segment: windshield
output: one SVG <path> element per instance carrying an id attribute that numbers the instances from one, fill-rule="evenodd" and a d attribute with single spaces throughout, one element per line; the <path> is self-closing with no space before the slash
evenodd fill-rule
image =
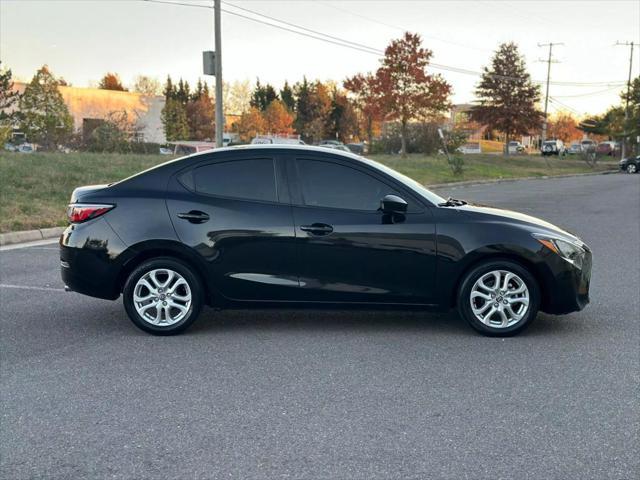
<path id="1" fill-rule="evenodd" d="M 413 179 L 387 166 L 368 158 L 360 157 L 359 159 L 374 167 L 399 181 L 407 186 L 418 194 L 426 199 L 433 204 L 437 205 L 446 201 L 446 200 L 428 189 Z"/>

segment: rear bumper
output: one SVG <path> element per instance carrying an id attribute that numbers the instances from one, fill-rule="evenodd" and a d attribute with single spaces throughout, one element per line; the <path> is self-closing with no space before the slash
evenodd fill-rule
<path id="1" fill-rule="evenodd" d="M 86 224 L 72 225 L 65 230 L 60 239 L 60 254 L 61 276 L 64 283 L 69 289 L 75 292 L 94 297 L 113 300 L 120 296 L 119 274 L 120 270 L 118 256 L 124 249 L 124 245 L 115 234 L 109 225 L 102 219 L 97 219 Z"/>

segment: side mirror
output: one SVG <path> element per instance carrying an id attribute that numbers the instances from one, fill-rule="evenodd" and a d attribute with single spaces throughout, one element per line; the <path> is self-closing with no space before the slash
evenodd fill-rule
<path id="1" fill-rule="evenodd" d="M 408 206 L 407 202 L 402 198 L 396 195 L 388 194 L 381 200 L 380 209 L 384 214 L 406 214 Z"/>

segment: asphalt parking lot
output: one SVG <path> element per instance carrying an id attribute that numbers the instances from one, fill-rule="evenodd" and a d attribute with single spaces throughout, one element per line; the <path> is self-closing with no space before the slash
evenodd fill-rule
<path id="1" fill-rule="evenodd" d="M 335 479 L 444 478 L 627 479 L 639 476 L 640 256 L 640 175 L 614 175 L 511 182 L 441 190 L 441 194 L 523 211 L 557 223 L 580 235 L 594 250 L 592 302 L 583 312 L 558 317 L 542 314 L 526 333 L 508 340 L 479 337 L 453 313 L 206 311 L 194 328 L 182 336 L 161 338 L 143 334 L 129 322 L 120 302 L 103 301 L 63 292 L 55 244 L 0 252 L 0 307 L 1 382 L 0 477 L 8 479 L 37 478 L 282 478 Z"/>

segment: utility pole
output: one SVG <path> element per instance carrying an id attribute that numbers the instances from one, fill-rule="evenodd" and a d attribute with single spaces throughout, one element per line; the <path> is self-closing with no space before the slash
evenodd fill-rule
<path id="1" fill-rule="evenodd" d="M 545 44 L 538 43 L 538 47 L 549 47 L 548 60 L 540 60 L 540 61 L 548 63 L 547 73 L 546 88 L 545 100 L 544 109 L 544 118 L 542 128 L 541 142 L 545 142 L 547 134 L 548 116 L 548 109 L 549 91 L 550 79 L 551 63 L 559 63 L 552 59 L 552 52 L 553 46 L 558 45 L 565 45 L 562 43 L 556 43 L 550 42 Z"/>
<path id="2" fill-rule="evenodd" d="M 626 132 L 629 119 L 629 105 L 631 84 L 633 53 L 635 42 L 621 42 L 617 41 L 615 46 L 630 46 L 629 69 L 627 86 L 625 112 L 625 116 L 624 137 L 622 143 L 621 154 L 622 158 L 626 158 L 626 147 L 628 138 L 627 131 Z"/>
<path id="3" fill-rule="evenodd" d="M 214 24 L 215 46 L 215 129 L 216 147 L 219 148 L 223 146 L 224 119 L 223 108 L 223 86 L 222 75 L 221 20 L 221 0 L 214 0 Z"/>

